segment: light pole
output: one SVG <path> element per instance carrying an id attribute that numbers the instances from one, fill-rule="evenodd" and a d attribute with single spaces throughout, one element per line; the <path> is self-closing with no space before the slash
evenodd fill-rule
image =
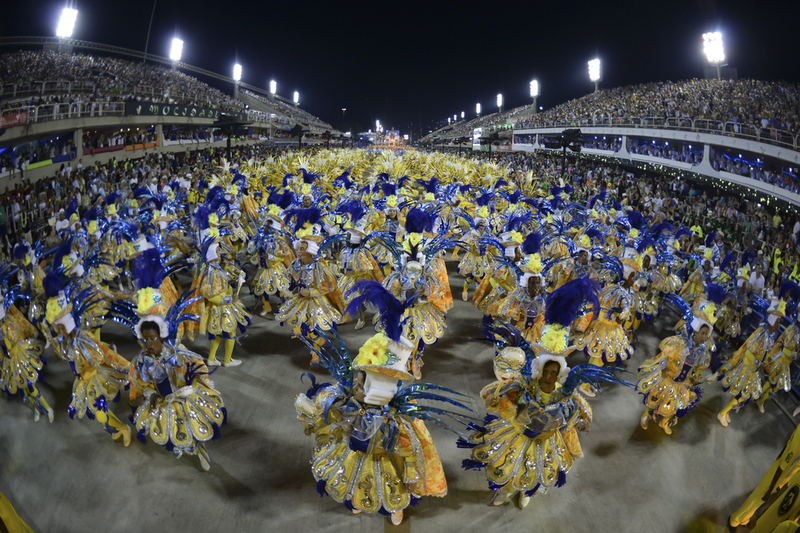
<path id="1" fill-rule="evenodd" d="M 726 65 L 724 64 L 725 58 L 722 37 L 720 32 L 710 32 L 702 34 L 703 40 L 704 51 L 707 57 L 708 62 L 716 67 L 718 81 L 721 78 L 721 74 L 720 67 Z"/>
<path id="2" fill-rule="evenodd" d="M 343 116 L 343 121 L 345 120 L 345 116 L 346 108 L 342 108 Z"/>
<path id="3" fill-rule="evenodd" d="M 154 4 L 151 13 L 146 40 L 145 50 L 144 51 L 143 64 L 145 63 L 147 55 L 147 51 L 149 46 L 149 40 L 150 32 L 155 11 L 157 3 L 157 0 L 154 0 Z"/>
<path id="4" fill-rule="evenodd" d="M 595 86 L 595 92 L 599 91 L 598 90 L 598 84 L 602 79 L 601 63 L 599 59 L 596 58 L 588 62 L 588 66 L 590 81 L 594 82 Z"/>
<path id="5" fill-rule="evenodd" d="M 242 66 L 238 63 L 233 66 L 233 79 L 235 83 L 234 94 L 234 99 L 239 99 L 239 82 L 241 81 L 242 73 Z"/>
<path id="6" fill-rule="evenodd" d="M 176 70 L 177 63 L 179 62 L 182 56 L 182 51 L 184 42 L 180 39 L 176 37 L 177 38 L 173 38 L 169 57 L 172 61 L 172 70 Z"/>
<path id="7" fill-rule="evenodd" d="M 500 112 L 502 112 L 503 108 L 503 96 L 501 93 L 497 95 L 497 105 L 499 109 Z"/>
<path id="8" fill-rule="evenodd" d="M 481 105 L 482 104 L 478 103 L 476 105 L 476 113 L 479 118 L 481 114 Z"/>
<path id="9" fill-rule="evenodd" d="M 534 113 L 535 115 L 537 108 L 537 100 L 539 93 L 539 85 L 538 81 L 534 79 L 530 83 L 530 95 L 533 99 L 533 103 Z"/>

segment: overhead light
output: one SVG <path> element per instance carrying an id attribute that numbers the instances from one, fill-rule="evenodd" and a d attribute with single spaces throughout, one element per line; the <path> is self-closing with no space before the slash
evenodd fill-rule
<path id="1" fill-rule="evenodd" d="M 56 32 L 56 36 L 62 38 L 71 38 L 77 17 L 78 11 L 72 8 L 67 7 L 62 10 L 62 12 Z"/>
<path id="2" fill-rule="evenodd" d="M 173 38 L 172 43 L 170 54 L 169 56 L 171 60 L 176 62 L 181 60 L 183 45 L 184 44 L 182 40 L 178 38 Z"/>
<path id="3" fill-rule="evenodd" d="M 233 72 L 233 77 L 234 81 L 240 81 L 242 76 L 242 66 L 238 63 L 234 65 Z"/>

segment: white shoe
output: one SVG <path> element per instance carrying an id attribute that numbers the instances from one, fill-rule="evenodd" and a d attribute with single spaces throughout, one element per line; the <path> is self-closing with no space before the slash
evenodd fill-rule
<path id="1" fill-rule="evenodd" d="M 468 292 L 462 292 L 462 300 L 465 302 L 467 302 L 469 298 L 468 296 Z"/>
<path id="2" fill-rule="evenodd" d="M 361 514 L 362 512 L 361 510 L 357 509 L 352 509 L 352 513 L 355 515 Z"/>
<path id="3" fill-rule="evenodd" d="M 359 318 L 355 326 L 355 330 L 359 330 L 365 327 L 365 321 L 361 318 Z"/>
<path id="4" fill-rule="evenodd" d="M 39 408 L 34 408 L 34 422 L 38 422 L 40 418 L 40 413 L 38 409 Z"/>
<path id="5" fill-rule="evenodd" d="M 50 347 L 51 344 L 49 339 L 46 339 L 46 343 L 44 347 L 45 351 L 48 347 Z"/>
<path id="6" fill-rule="evenodd" d="M 391 514 L 391 520 L 392 524 L 396 526 L 401 524 L 403 519 L 403 511 L 401 510 Z"/>
<path id="7" fill-rule="evenodd" d="M 520 493 L 519 501 L 519 505 L 521 509 L 523 509 L 527 506 L 531 499 L 531 497 L 524 494 L 524 492 Z"/>
<path id="8" fill-rule="evenodd" d="M 210 470 L 210 464 L 206 458 L 204 453 L 200 452 L 198 455 L 201 465 L 202 469 L 206 472 Z"/>
<path id="9" fill-rule="evenodd" d="M 54 420 L 54 411 L 50 406 L 47 411 L 47 415 L 50 423 L 52 423 Z"/>
<path id="10" fill-rule="evenodd" d="M 237 360 L 232 358 L 229 362 L 225 363 L 222 364 L 223 367 L 233 367 L 238 366 L 242 364 L 242 360 Z"/>
<path id="11" fill-rule="evenodd" d="M 759 408 L 760 413 L 765 413 L 765 408 L 763 404 L 759 402 L 757 402 L 758 410 Z"/>
<path id="12" fill-rule="evenodd" d="M 642 417 L 640 422 L 640 426 L 641 426 L 643 430 L 646 430 L 648 426 L 649 417 L 649 413 L 645 413 Z"/>
<path id="13" fill-rule="evenodd" d="M 723 427 L 728 427 L 729 421 L 727 414 L 723 416 L 719 415 L 717 417 Z"/>
<path id="14" fill-rule="evenodd" d="M 220 366 L 221 363 L 217 360 L 216 359 L 212 360 L 213 359 L 208 359 L 207 362 L 207 366 Z"/>

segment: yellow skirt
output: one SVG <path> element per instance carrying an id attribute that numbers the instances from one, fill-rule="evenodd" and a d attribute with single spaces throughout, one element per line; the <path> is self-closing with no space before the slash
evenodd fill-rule
<path id="1" fill-rule="evenodd" d="M 651 412 L 665 418 L 676 416 L 682 416 L 698 402 L 697 388 L 686 382 L 676 382 L 668 376 L 662 376 L 662 370 L 660 364 L 656 363 L 645 364 L 639 369 L 636 390 L 644 396 L 644 403 Z"/>
<path id="2" fill-rule="evenodd" d="M 487 477 L 491 484 L 507 486 L 515 491 L 529 492 L 538 486 L 536 493 L 544 493 L 558 482 L 559 474 L 566 475 L 575 461 L 583 456 L 578 443 L 576 450 L 577 437 L 575 428 L 564 432 L 558 430 L 529 438 L 511 420 L 497 419 L 486 425 L 486 431 L 474 434 L 470 438 L 470 443 L 476 445 L 472 451 L 472 459 L 484 464 Z"/>
<path id="3" fill-rule="evenodd" d="M 134 415 L 133 422 L 141 441 L 147 434 L 157 444 L 165 446 L 170 442 L 178 451 L 193 453 L 198 443 L 206 442 L 219 436 L 219 427 L 226 421 L 226 413 L 222 399 L 216 390 L 201 384 L 183 388 L 165 397 L 154 394 L 139 407 Z"/>
<path id="4" fill-rule="evenodd" d="M 323 330 L 329 330 L 341 321 L 342 317 L 340 312 L 334 307 L 326 295 L 316 297 L 304 296 L 298 294 L 285 302 L 279 308 L 275 318 L 279 322 L 286 323 L 294 328 L 306 323 L 310 328 L 318 327 Z"/>
<path id="5" fill-rule="evenodd" d="M 259 296 L 268 295 L 274 295 L 289 290 L 290 280 L 287 267 L 280 261 L 275 261 L 274 264 L 271 263 L 269 268 L 260 268 L 255 277 L 252 285 L 253 293 Z"/>
<path id="6" fill-rule="evenodd" d="M 758 400 L 762 393 L 761 379 L 757 368 L 754 368 L 744 363 L 740 363 L 731 369 L 726 364 L 721 371 L 723 375 L 722 382 L 724 390 L 738 399 L 740 403 L 746 403 L 752 400 Z"/>
<path id="7" fill-rule="evenodd" d="M 622 326 L 615 321 L 599 318 L 592 324 L 587 332 L 577 337 L 575 344 L 579 347 L 584 349 L 586 354 L 591 358 L 600 358 L 606 364 L 617 364 L 628 359 L 633 354 L 634 350 L 629 341 Z"/>
<path id="8" fill-rule="evenodd" d="M 12 395 L 27 388 L 28 383 L 34 384 L 38 381 L 39 373 L 44 363 L 42 356 L 44 343 L 36 339 L 29 338 L 15 345 L 10 352 L 10 358 L 0 354 L 0 389 Z"/>

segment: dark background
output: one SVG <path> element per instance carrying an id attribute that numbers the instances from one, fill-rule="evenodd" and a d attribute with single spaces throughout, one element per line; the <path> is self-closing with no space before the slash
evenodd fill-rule
<path id="1" fill-rule="evenodd" d="M 587 61 L 598 56 L 603 63 L 603 88 L 657 81 L 702 77 L 706 61 L 702 51 L 701 33 L 721 30 L 729 65 L 738 69 L 739 78 L 798 81 L 800 77 L 799 1 L 751 1 L 525 2 L 348 2 L 286 1 L 280 2 L 157 0 L 148 52 L 168 56 L 173 35 L 184 39 L 183 62 L 230 76 L 234 62 L 243 64 L 243 81 L 267 89 L 270 78 L 278 81 L 278 94 L 290 98 L 295 90 L 300 92 L 300 106 L 342 130 L 367 130 L 379 119 L 384 127 L 419 136 L 450 116 L 465 111 L 467 119 L 475 117 L 475 104 L 480 101 L 484 113 L 496 111 L 496 93 L 503 93 L 507 109 L 529 102 L 529 81 L 536 78 L 541 86 L 538 104 L 546 109 L 594 90 L 587 73 Z M 78 0 L 79 15 L 72 37 L 144 51 L 153 1 L 121 2 L 105 0 Z M 54 36 L 63 2 L 52 0 L 13 0 L 0 17 L 0 36 Z M 217 81 L 204 80 L 231 94 L 232 86 Z"/>

